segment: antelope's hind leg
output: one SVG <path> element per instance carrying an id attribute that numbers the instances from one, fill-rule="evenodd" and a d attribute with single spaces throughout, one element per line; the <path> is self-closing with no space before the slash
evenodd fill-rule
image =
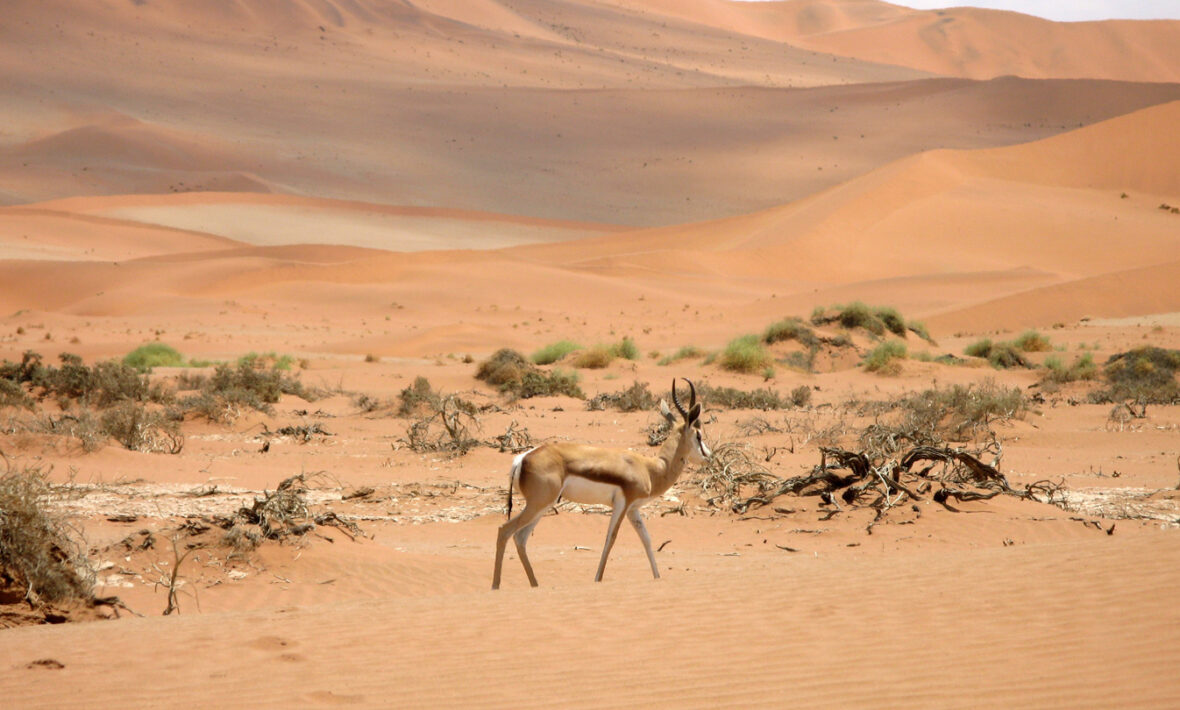
<path id="1" fill-rule="evenodd" d="M 503 559 L 508 539 L 513 536 L 523 565 L 532 587 L 537 587 L 538 583 L 524 549 L 528 536 L 548 507 L 549 502 L 542 506 L 529 503 L 521 513 L 501 526 L 498 531 L 495 564 L 492 587 L 493 590 L 498 589 L 501 581 Z"/>

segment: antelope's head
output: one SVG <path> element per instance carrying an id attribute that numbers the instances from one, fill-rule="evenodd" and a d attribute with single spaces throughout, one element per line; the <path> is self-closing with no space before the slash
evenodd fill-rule
<path id="1" fill-rule="evenodd" d="M 660 400 L 661 412 L 673 428 L 673 437 L 679 437 L 680 448 L 687 446 L 687 458 L 695 463 L 699 463 L 710 457 L 712 453 L 704 441 L 702 426 L 700 421 L 701 405 L 697 401 L 695 387 L 689 379 L 683 378 L 690 388 L 690 398 L 687 410 L 679 399 L 675 378 L 672 384 L 672 400 L 683 421 L 679 421 L 669 408 L 666 401 Z"/>

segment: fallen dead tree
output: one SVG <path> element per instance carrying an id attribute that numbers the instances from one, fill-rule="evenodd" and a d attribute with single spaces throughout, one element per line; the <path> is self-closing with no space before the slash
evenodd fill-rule
<path id="1" fill-rule="evenodd" d="M 832 516 L 848 508 L 874 509 L 876 514 L 868 530 L 891 509 L 908 501 L 918 502 L 929 499 L 957 513 L 947 502 L 952 500 L 962 502 L 984 500 L 1003 495 L 1060 505 L 1063 500 L 1060 484 L 1044 480 L 1016 489 L 997 468 L 1000 454 L 998 445 L 993 443 L 996 456 L 990 465 L 980 458 L 981 453 L 947 447 L 915 446 L 897 458 L 886 458 L 875 461 L 865 454 L 834 447 L 820 447 L 821 460 L 812 470 L 800 476 L 781 478 L 756 464 L 748 457 L 722 451 L 723 461 L 709 469 L 701 482 L 708 504 L 715 506 L 725 505 L 739 515 L 770 504 L 782 495 L 817 496 L 833 507 Z"/>

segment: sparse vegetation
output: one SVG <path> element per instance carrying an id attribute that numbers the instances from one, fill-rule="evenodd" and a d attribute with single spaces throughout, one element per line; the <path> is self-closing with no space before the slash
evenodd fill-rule
<path id="1" fill-rule="evenodd" d="M 738 337 L 730 341 L 718 357 L 718 363 L 722 368 L 736 372 L 745 373 L 753 373 L 764 369 L 772 363 L 772 358 L 763 346 L 758 336 L 750 334 Z"/>
<path id="2" fill-rule="evenodd" d="M 1082 380 L 1094 380 L 1098 374 L 1098 368 L 1091 353 L 1086 352 L 1076 357 L 1071 365 L 1066 367 L 1060 358 L 1056 356 L 1048 356 L 1043 363 L 1047 371 L 1042 381 L 1052 382 L 1060 384 Z"/>
<path id="3" fill-rule="evenodd" d="M 701 401 L 705 402 L 705 406 L 711 408 L 746 409 L 769 410 L 786 408 L 792 404 L 792 400 L 783 398 L 775 391 L 763 388 L 747 391 L 729 387 L 714 387 L 706 383 L 698 383 L 697 390 Z"/>
<path id="4" fill-rule="evenodd" d="M 904 343 L 894 340 L 883 342 L 868 353 L 863 362 L 866 371 L 873 372 L 884 375 L 895 375 L 901 372 L 900 360 L 906 359 L 907 349 Z"/>
<path id="5" fill-rule="evenodd" d="M 965 350 L 966 355 L 985 359 L 996 369 L 1008 369 L 1014 367 L 1032 368 L 1032 365 L 1019 348 L 1012 342 L 1005 342 L 995 343 L 989 339 L 983 339 L 968 346 Z"/>
<path id="6" fill-rule="evenodd" d="M 657 364 L 661 366 L 666 366 L 684 359 L 704 357 L 706 353 L 702 350 L 694 346 L 683 346 L 675 352 L 659 360 Z"/>
<path id="7" fill-rule="evenodd" d="M 180 410 L 215 422 L 228 423 L 234 421 L 246 408 L 270 413 L 272 404 L 277 403 L 282 394 L 296 395 L 310 402 L 316 397 L 297 378 L 286 375 L 276 367 L 264 367 L 268 359 L 248 357 L 239 360 L 236 366 L 225 364 L 217 365 L 212 375 L 203 381 L 197 395 L 184 398 L 179 404 Z"/>
<path id="8" fill-rule="evenodd" d="M 835 323 L 849 330 L 861 328 L 878 337 L 882 336 L 887 332 L 891 332 L 903 338 L 906 337 L 907 327 L 901 315 L 893 307 L 872 307 L 859 301 L 845 305 L 839 304 L 826 308 L 817 306 L 811 316 L 811 322 L 815 325 L 827 325 Z"/>
<path id="9" fill-rule="evenodd" d="M 581 349 L 581 345 L 575 342 L 568 340 L 561 340 L 545 346 L 533 353 L 531 357 L 532 361 L 538 365 L 548 365 L 558 361 L 564 358 L 571 353 Z"/>

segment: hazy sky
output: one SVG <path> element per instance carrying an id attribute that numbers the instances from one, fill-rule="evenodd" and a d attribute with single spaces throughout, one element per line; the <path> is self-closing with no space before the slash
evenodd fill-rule
<path id="1" fill-rule="evenodd" d="M 1123 19 L 1180 19 L 1180 0 L 981 0 L 975 1 L 963 0 L 959 2 L 944 0 L 886 0 L 894 4 L 923 9 L 941 8 L 965 5 L 1015 11 L 1059 21 L 1080 21 L 1118 18 Z"/>
<path id="2" fill-rule="evenodd" d="M 1059 21 L 1076 21 L 1118 18 L 1127 19 L 1180 19 L 1180 0 L 988 0 L 956 2 L 921 0 L 893 0 L 894 4 L 923 9 L 940 8 L 958 5 L 966 5 L 1016 11 Z"/>

